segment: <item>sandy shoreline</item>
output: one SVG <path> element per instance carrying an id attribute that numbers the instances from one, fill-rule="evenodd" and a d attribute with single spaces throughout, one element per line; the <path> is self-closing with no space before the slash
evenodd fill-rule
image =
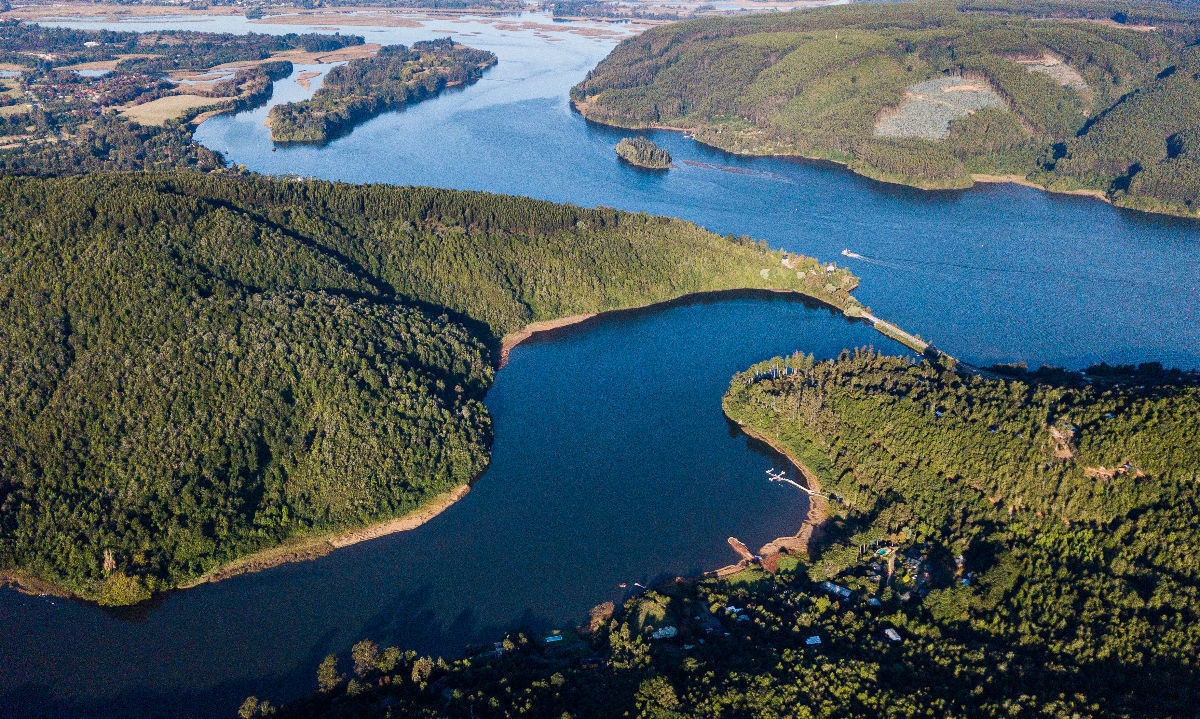
<path id="1" fill-rule="evenodd" d="M 848 315 L 842 309 L 818 297 L 799 290 L 763 288 L 740 288 L 736 289 L 699 291 L 685 294 L 670 299 L 623 308 L 566 316 L 555 319 L 531 322 L 520 330 L 508 334 L 503 337 L 500 349 L 498 368 L 502 369 L 507 363 L 511 350 L 534 335 L 582 323 L 592 319 L 616 314 L 666 308 L 691 301 L 706 299 L 720 299 L 725 296 L 750 295 L 793 295 L 813 301 L 853 319 L 866 319 L 860 316 Z"/>
<path id="2" fill-rule="evenodd" d="M 764 558 L 783 553 L 794 555 L 808 555 L 813 544 L 819 537 L 824 524 L 828 517 L 827 501 L 822 497 L 808 494 L 809 506 L 805 518 L 795 535 L 776 538 L 761 547 L 756 554 Z M 793 457 L 780 445 L 771 438 L 729 417 L 745 435 L 767 445 L 790 462 L 805 479 L 805 484 L 816 493 L 821 491 L 820 479 L 811 470 Z M 699 578 L 682 578 L 676 581 L 693 581 L 700 579 L 730 577 L 753 567 L 755 562 L 743 560 L 736 563 L 703 573 Z"/>
<path id="3" fill-rule="evenodd" d="M 1051 194 L 1082 196 L 1091 197 L 1102 201 L 1108 204 L 1114 204 L 1104 191 L 1093 189 L 1052 190 L 1018 175 L 971 174 L 971 178 L 973 182 L 984 184 L 1014 184 L 1039 190 Z"/>
<path id="4" fill-rule="evenodd" d="M 219 581 L 243 574 L 261 571 L 285 564 L 316 559 L 338 549 L 391 534 L 416 529 L 434 518 L 469 493 L 471 485 L 465 484 L 434 497 L 412 512 L 405 515 L 359 529 L 314 537 L 268 549 L 248 555 L 216 569 L 192 582 L 181 585 L 176 589 L 186 589 L 206 583 Z"/>
<path id="5" fill-rule="evenodd" d="M 388 535 L 418 528 L 436 517 L 467 494 L 475 480 L 433 497 L 410 513 L 354 530 L 343 530 L 315 536 L 294 538 L 281 544 L 246 555 L 214 569 L 200 577 L 155 594 L 166 593 L 193 588 L 202 584 L 217 582 L 244 574 L 259 572 L 286 564 L 314 560 L 341 548 Z M 81 599 L 74 592 L 59 584 L 36 576 L 22 569 L 0 569 L 0 587 L 14 585 L 22 593 Z"/>
<path id="6" fill-rule="evenodd" d="M 164 591 L 177 591 L 291 563 L 314 560 L 340 548 L 419 527 L 431 520 L 468 494 L 477 477 L 470 482 L 431 498 L 411 513 L 352 530 L 298 538 L 239 558 L 215 569 L 196 579 Z M 520 330 L 507 335 L 502 339 L 498 367 L 503 368 L 512 349 L 537 334 L 575 325 L 601 316 L 663 308 L 700 299 L 755 295 L 795 295 L 840 312 L 839 308 L 802 291 L 764 288 L 743 288 L 688 293 L 669 299 L 637 306 L 531 322 Z M 779 538 L 761 548 L 758 554 L 765 555 L 781 551 L 806 552 L 815 532 L 827 515 L 824 499 L 810 496 L 809 511 L 796 536 Z M 0 569 L 0 586 L 11 584 L 26 593 L 71 597 L 77 596 L 66 588 L 18 569 Z M 792 458 L 788 458 L 806 478 L 810 488 L 820 492 L 819 482 L 813 473 Z M 724 576 L 744 569 L 750 565 L 740 563 L 704 573 L 703 577 Z M 786 452 L 768 439 L 743 426 L 744 433 L 768 444 L 786 457 Z"/>

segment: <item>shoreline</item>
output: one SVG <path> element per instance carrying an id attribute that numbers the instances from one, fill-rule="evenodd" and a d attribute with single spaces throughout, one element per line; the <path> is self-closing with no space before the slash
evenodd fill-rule
<path id="1" fill-rule="evenodd" d="M 167 589 L 156 591 L 148 601 L 152 601 L 159 596 L 247 574 L 263 571 L 287 564 L 314 560 L 327 555 L 338 549 L 385 536 L 418 528 L 436 517 L 468 494 L 478 476 L 468 483 L 431 497 L 410 513 L 354 529 L 344 529 L 311 536 L 294 537 L 278 545 L 252 552 L 213 569 L 201 576 Z M 63 585 L 18 568 L 2 568 L 0 572 L 0 587 L 12 586 L 21 593 L 32 595 L 43 595 L 76 600 L 100 606 L 95 600 L 83 597 Z"/>
<path id="2" fill-rule="evenodd" d="M 511 351 L 523 342 L 538 334 L 554 331 L 599 318 L 605 318 L 616 314 L 665 309 L 680 304 L 696 301 L 730 299 L 740 296 L 793 295 L 816 303 L 825 308 L 835 311 L 847 319 L 866 322 L 882 335 L 907 346 L 906 342 L 891 335 L 881 327 L 893 328 L 904 335 L 913 336 L 893 324 L 868 313 L 857 311 L 849 311 L 808 292 L 792 289 L 755 288 L 737 288 L 721 290 L 708 290 L 686 293 L 673 298 L 634 306 L 566 316 L 553 319 L 530 322 L 519 330 L 506 334 L 502 339 L 499 351 L 497 369 L 502 369 L 507 365 Z M 856 308 L 862 309 L 862 304 L 855 304 Z"/>
<path id="3" fill-rule="evenodd" d="M 486 468 L 468 483 L 431 497 L 410 513 L 353 529 L 346 529 L 305 537 L 297 537 L 237 558 L 187 582 L 154 593 L 154 597 L 288 564 L 314 560 L 344 547 L 420 527 L 466 496 L 476 481 L 486 472 Z M 849 320 L 866 322 L 886 336 L 877 323 L 889 324 L 877 319 L 873 322 L 861 314 L 853 314 L 819 297 L 800 290 L 765 288 L 737 288 L 686 293 L 669 299 L 639 305 L 532 322 L 502 338 L 498 358 L 498 369 L 504 369 L 512 349 L 534 336 L 616 314 L 658 310 L 689 302 L 749 296 L 785 295 L 795 297 L 834 311 Z M 83 597 L 67 587 L 19 568 L 0 568 L 0 587 L 13 585 L 21 593 L 76 599 L 91 604 L 99 604 L 94 600 Z M 810 496 L 809 511 L 797 534 L 792 537 L 780 537 L 764 546 L 759 554 L 773 553 L 803 545 L 805 551 L 827 514 L 824 499 Z M 744 433 L 763 442 L 788 459 L 805 477 L 811 488 L 820 492 L 819 481 L 812 472 L 789 456 L 773 442 L 738 423 Z M 725 576 L 746 569 L 748 565 L 732 565 L 703 573 L 700 578 Z"/>
<path id="4" fill-rule="evenodd" d="M 823 156 L 792 153 L 755 152 L 733 150 L 696 138 L 697 128 L 656 124 L 632 124 L 626 125 L 598 119 L 587 114 L 589 103 L 570 99 L 568 104 L 587 121 L 610 128 L 634 131 L 646 130 L 680 132 L 696 143 L 715 150 L 743 158 L 768 157 L 782 159 L 795 159 L 828 164 L 841 168 L 856 175 L 878 182 L 916 189 L 928 192 L 970 190 L 977 184 L 1013 184 L 1041 191 L 1051 195 L 1077 196 L 1095 199 L 1119 209 L 1152 215 L 1193 219 L 1200 219 L 1200 212 L 1188 213 L 1169 209 L 1155 210 L 1139 208 L 1116 202 L 1102 190 L 1085 188 L 1067 189 L 1051 189 L 1019 175 L 1004 175 L 985 173 L 970 173 L 965 178 L 970 184 L 955 184 L 951 181 L 944 182 L 932 181 L 925 183 L 904 180 L 897 176 L 888 176 L 883 173 L 874 174 L 853 168 L 852 162 Z"/>
<path id="5" fill-rule="evenodd" d="M 779 537 L 762 546 L 756 554 L 764 558 L 783 554 L 800 554 L 808 556 L 814 544 L 822 535 L 825 524 L 829 517 L 827 501 L 822 497 L 810 494 L 808 498 L 809 504 L 804 520 L 795 535 Z M 819 479 L 814 472 L 793 457 L 788 451 L 772 438 L 724 414 L 726 418 L 735 423 L 743 434 L 750 438 L 763 443 L 791 463 L 803 477 L 808 488 L 816 492 L 823 491 Z M 694 581 L 713 578 L 720 579 L 732 576 L 752 568 L 755 563 L 744 559 L 739 562 L 706 572 L 695 578 L 684 578 L 679 581 Z"/>

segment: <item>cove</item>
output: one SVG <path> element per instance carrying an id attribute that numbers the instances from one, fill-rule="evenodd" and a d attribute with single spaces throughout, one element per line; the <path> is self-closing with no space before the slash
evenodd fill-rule
<path id="1" fill-rule="evenodd" d="M 167 595 L 154 604 L 111 615 L 91 605 L 3 591 L 0 600 L 5 639 L 0 645 L 0 702 L 32 714 L 44 712 L 88 716 L 231 716 L 246 694 L 286 699 L 312 689 L 316 664 L 330 651 L 344 652 L 361 637 L 435 654 L 455 655 L 468 642 L 491 642 L 508 629 L 539 631 L 578 624 L 594 604 L 627 596 L 617 585 L 696 574 L 737 560 L 724 540 L 735 535 L 752 547 L 797 531 L 808 508 L 800 491 L 766 481 L 764 471 L 785 461 L 739 431 L 723 415 L 719 403 L 732 375 L 760 358 L 800 351 L 827 359 L 846 349 L 871 344 L 894 353 L 904 350 L 866 325 L 799 298 L 732 295 L 603 316 L 529 339 L 514 349 L 486 399 L 496 431 L 491 466 L 465 498 L 419 529 L 348 547 L 312 562 L 287 565 Z"/>
<path id="2" fill-rule="evenodd" d="M 247 693 L 280 700 L 310 690 L 319 659 L 364 637 L 421 651 L 451 654 L 468 642 L 489 642 L 508 629 L 538 630 L 578 623 L 592 605 L 622 596 L 616 584 L 697 572 L 733 561 L 724 538 L 735 535 L 753 547 L 798 527 L 807 507 L 796 491 L 764 481 L 764 470 L 781 460 L 728 425 L 719 404 L 731 374 L 772 355 L 804 350 L 822 358 L 867 343 L 893 353 L 902 349 L 864 325 L 795 300 L 744 298 L 610 316 L 518 345 L 487 398 L 497 430 L 491 466 L 468 496 L 420 529 L 349 547 L 318 560 L 194 588 L 118 615 L 71 602 L 0 592 L 0 703 L 13 713 L 94 716 L 229 716 Z M 1083 198 L 1057 197 L 1009 184 L 938 194 L 884 185 L 817 164 L 773 158 L 742 158 L 705 148 L 675 132 L 646 133 L 675 157 L 677 169 L 651 175 L 618 163 L 611 147 L 627 133 L 587 123 L 566 104 L 567 90 L 606 54 L 616 39 L 578 36 L 567 23 L 557 32 L 505 29 L 488 20 L 433 20 L 418 28 L 343 27 L 374 42 L 405 42 L 451 34 L 461 42 L 497 53 L 501 62 L 473 86 L 370 121 L 325 147 L 273 148 L 263 125 L 267 107 L 212 119 L 200 126 L 196 139 L 250 170 L 360 182 L 421 184 L 509 193 L 684 217 L 718 231 L 764 238 L 775 246 L 846 264 L 864 279 L 857 296 L 877 313 L 974 363 L 1016 360 L 1077 366 L 1100 360 L 1200 366 L 1200 224 L 1136 214 Z M 112 23 L 113 28 L 292 32 L 308 28 L 221 18 Z M 276 84 L 272 103 L 308 96 L 294 76 Z"/>

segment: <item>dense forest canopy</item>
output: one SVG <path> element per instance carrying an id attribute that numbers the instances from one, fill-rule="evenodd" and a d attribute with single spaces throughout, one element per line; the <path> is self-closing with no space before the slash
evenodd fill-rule
<path id="1" fill-rule="evenodd" d="M 789 717 L 1187 717 L 1200 699 L 1200 574 L 1193 557 L 1200 540 L 1200 375 L 1141 368 L 1095 367 L 1084 374 L 1000 368 L 981 375 L 956 372 L 949 360 L 915 362 L 862 349 L 826 363 L 799 356 L 770 360 L 734 377 L 724 403 L 727 413 L 812 467 L 826 492 L 845 498 L 833 507 L 826 540 L 808 557 L 768 556 L 755 568 L 722 580 L 665 584 L 614 609 L 598 606 L 586 627 L 561 632 L 562 639 L 520 635 L 450 664 L 360 641 L 348 658 L 329 657 L 319 668 L 316 694 L 278 709 L 253 697 L 242 706 L 243 716 L 310 717 Z"/>
<path id="2" fill-rule="evenodd" d="M 1200 129 L 1200 19 L 1170 4 L 1014 2 L 916 3 L 857 5 L 727 19 L 701 19 L 654 28 L 624 41 L 571 92 L 577 108 L 590 119 L 627 127 L 668 126 L 693 128 L 699 140 L 733 151 L 768 154 L 796 154 L 843 162 L 867 176 L 926 187 L 962 187 L 971 184 L 973 174 L 1013 175 L 1058 190 L 1094 190 L 1128 207 L 1193 215 L 1200 209 L 1200 158 L 1191 139 Z"/>
<path id="3" fill-rule="evenodd" d="M 486 466 L 492 432 L 481 398 L 490 385 L 499 338 L 534 320 L 648 304 L 699 291 L 745 288 L 793 288 L 844 307 L 856 280 L 843 270 L 817 273 L 817 262 L 766 251 L 750 241 L 717 236 L 683 221 L 478 193 L 179 173 L 94 175 L 54 180 L 0 178 L 0 374 L 0 568 L 18 568 L 104 602 L 124 603 L 191 580 L 239 556 L 295 537 L 357 527 L 408 513 L 433 496 L 467 483 Z"/>
<path id="4" fill-rule="evenodd" d="M 356 59 L 332 69 L 326 74 L 321 87 L 311 99 L 272 106 L 269 118 L 272 140 L 280 142 L 322 143 L 351 129 L 354 125 L 381 113 L 430 97 L 447 87 L 469 84 L 479 79 L 485 69 L 498 61 L 493 53 L 458 45 L 450 37 L 437 40 L 416 42 L 410 49 L 402 45 L 385 46 L 376 56 Z"/>

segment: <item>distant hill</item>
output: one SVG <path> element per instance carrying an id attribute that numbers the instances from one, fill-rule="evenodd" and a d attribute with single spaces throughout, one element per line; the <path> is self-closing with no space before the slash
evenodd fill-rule
<path id="1" fill-rule="evenodd" d="M 704 143 L 747 154 L 791 154 L 838 161 L 869 177 L 929 188 L 971 186 L 975 175 L 999 175 L 1062 191 L 1092 191 L 1122 205 L 1150 211 L 1195 215 L 1200 206 L 1200 47 L 1195 44 L 1200 25 L 1195 14 L 1169 4 L 978 1 L 956 5 L 911 3 L 856 5 L 729 19 L 701 19 L 659 27 L 624 41 L 571 92 L 576 108 L 591 120 L 626 127 L 687 127 Z"/>

